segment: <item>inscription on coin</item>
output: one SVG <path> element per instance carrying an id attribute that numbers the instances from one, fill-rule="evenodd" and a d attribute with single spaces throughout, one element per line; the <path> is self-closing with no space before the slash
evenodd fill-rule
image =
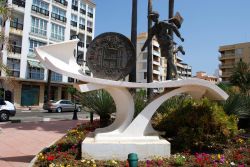
<path id="1" fill-rule="evenodd" d="M 87 64 L 91 72 L 93 73 L 94 77 L 102 78 L 104 79 L 119 80 L 125 78 L 131 71 L 136 59 L 135 51 L 134 47 L 128 38 L 121 34 L 112 32 L 107 32 L 109 33 L 104 33 L 96 37 L 90 44 L 86 54 Z"/>

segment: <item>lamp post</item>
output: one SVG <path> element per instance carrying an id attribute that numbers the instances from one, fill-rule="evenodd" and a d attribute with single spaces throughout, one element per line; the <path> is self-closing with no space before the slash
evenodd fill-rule
<path id="1" fill-rule="evenodd" d="M 74 103 L 75 107 L 74 109 L 73 116 L 72 120 L 78 120 L 77 114 L 76 103 L 76 97 L 75 99 L 76 89 L 74 88 L 73 88 L 69 89 L 69 90 L 74 99 Z M 76 62 L 78 59 L 78 43 L 77 46 L 76 50 L 74 50 L 74 55 L 76 58 Z M 72 35 L 71 38 L 72 39 L 76 38 L 79 39 L 79 36 L 77 35 Z"/>

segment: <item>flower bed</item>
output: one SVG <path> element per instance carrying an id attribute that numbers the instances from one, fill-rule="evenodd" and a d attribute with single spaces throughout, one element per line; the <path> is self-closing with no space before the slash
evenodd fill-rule
<path id="1" fill-rule="evenodd" d="M 108 161 L 99 161 L 92 159 L 85 159 L 81 157 L 81 144 L 87 133 L 94 130 L 97 127 L 99 127 L 99 122 L 95 121 L 92 125 L 88 124 L 82 124 L 73 129 L 69 130 L 65 136 L 50 147 L 43 150 L 37 155 L 37 160 L 34 165 L 36 167 L 74 167 L 78 166 L 83 167 L 122 167 L 129 166 L 127 161 L 119 161 L 112 159 Z M 191 153 L 190 151 L 179 153 L 173 155 L 169 158 L 155 157 L 151 160 L 140 160 L 138 167 L 159 167 L 178 166 L 201 167 L 209 167 L 207 166 L 216 167 L 228 167 L 226 166 L 245 167 L 250 166 L 250 139 L 246 137 L 238 136 L 235 138 L 230 140 L 230 144 L 224 146 L 223 152 L 218 154 L 198 153 Z"/>

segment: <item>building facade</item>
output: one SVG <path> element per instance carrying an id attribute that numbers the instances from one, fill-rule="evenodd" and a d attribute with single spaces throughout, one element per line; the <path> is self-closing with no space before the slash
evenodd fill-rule
<path id="1" fill-rule="evenodd" d="M 229 82 L 230 77 L 233 69 L 236 64 L 241 60 L 247 63 L 250 63 L 250 42 L 246 42 L 248 43 L 243 43 L 228 45 L 221 46 L 219 47 L 219 51 L 221 55 L 219 56 L 219 60 L 221 63 L 219 64 L 219 68 L 221 71 L 221 76 L 222 82 Z"/>
<path id="2" fill-rule="evenodd" d="M 1 70 L 1 86 L 5 91 L 11 92 L 8 100 L 13 101 L 16 107 L 25 106 L 36 106 L 41 107 L 46 99 L 47 90 L 46 86 L 48 75 L 48 71 L 36 58 L 34 52 L 34 48 L 39 46 L 51 44 L 71 39 L 77 36 L 80 40 L 78 47 L 79 63 L 87 75 L 89 71 L 84 60 L 86 60 L 86 54 L 87 48 L 94 36 L 95 18 L 95 4 L 90 0 L 25 0 L 8 0 L 8 4 L 12 9 L 12 15 L 11 19 L 7 20 L 1 28 L 5 35 L 9 40 L 10 47 L 3 45 L 1 52 L 1 60 L 9 69 L 10 80 L 6 79 L 6 73 Z M 68 99 L 70 97 L 66 87 L 76 81 L 74 79 L 52 71 L 51 76 L 51 99 Z M 6 48 L 10 48 L 9 52 Z"/>
<path id="3" fill-rule="evenodd" d="M 215 76 L 209 75 L 207 75 L 207 73 L 202 71 L 198 71 L 197 73 L 196 71 L 196 75 L 195 78 L 197 78 L 201 79 L 206 80 L 212 83 L 218 83 L 219 82 L 219 78 Z"/>
<path id="4" fill-rule="evenodd" d="M 157 38 L 153 38 L 152 43 L 152 66 L 153 72 L 152 70 L 153 76 L 153 82 L 164 81 L 166 80 L 167 70 L 167 60 L 165 57 L 161 57 L 160 48 L 159 44 L 156 39 Z M 147 81 L 147 61 L 148 53 L 146 48 L 145 51 L 141 52 L 141 49 L 145 42 L 147 38 L 147 33 L 142 33 L 138 35 L 137 40 L 137 63 L 136 67 L 137 71 L 136 80 L 137 82 L 146 83 Z M 178 55 L 178 53 L 174 55 L 175 57 L 175 63 L 177 67 L 178 73 L 180 77 L 191 77 L 192 73 L 192 67 L 182 62 L 182 60 Z M 154 92 L 157 92 L 162 91 L 155 88 Z"/>

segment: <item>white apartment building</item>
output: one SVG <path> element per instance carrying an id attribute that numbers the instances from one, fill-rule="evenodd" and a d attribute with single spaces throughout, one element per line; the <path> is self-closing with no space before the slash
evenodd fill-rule
<path id="1" fill-rule="evenodd" d="M 81 42 L 79 43 L 78 50 L 78 54 L 80 58 L 78 63 L 81 64 L 86 74 L 89 74 L 89 71 L 85 64 L 87 48 L 94 36 L 95 18 L 95 4 L 90 0 L 8 0 L 8 4 L 13 10 L 11 19 L 6 21 L 1 29 L 9 39 L 11 46 L 11 52 L 6 52 L 6 46 L 3 46 L 1 52 L 1 60 L 3 64 L 7 65 L 13 78 L 10 85 L 5 79 L 5 75 L 4 71 L 1 71 L 1 88 L 7 92 L 9 100 L 13 101 L 16 107 L 25 106 L 36 106 L 41 107 L 46 99 L 46 86 L 48 71 L 35 57 L 34 52 L 33 53 L 35 47 L 59 42 L 72 39 L 77 35 Z M 51 100 L 64 99 L 71 98 L 67 91 L 67 86 L 76 81 L 74 79 L 54 72 L 52 72 L 51 81 Z"/>
<path id="2" fill-rule="evenodd" d="M 152 70 L 153 76 L 153 82 L 163 81 L 166 80 L 167 70 L 167 60 L 165 57 L 161 57 L 160 49 L 159 44 L 155 38 L 153 38 L 152 45 L 152 66 L 153 72 Z M 146 83 L 147 81 L 147 55 L 148 57 L 147 49 L 144 50 L 146 51 L 141 52 L 141 49 L 145 42 L 147 38 L 147 33 L 142 33 L 138 35 L 137 40 L 137 63 L 136 67 L 137 71 L 136 80 L 137 82 Z M 175 64 L 176 64 L 179 76 L 184 77 L 191 77 L 191 66 L 188 65 L 183 63 L 181 58 L 179 57 L 177 52 L 177 54 L 175 54 Z M 163 91 L 160 89 L 155 89 L 154 92 L 158 92 Z"/>

